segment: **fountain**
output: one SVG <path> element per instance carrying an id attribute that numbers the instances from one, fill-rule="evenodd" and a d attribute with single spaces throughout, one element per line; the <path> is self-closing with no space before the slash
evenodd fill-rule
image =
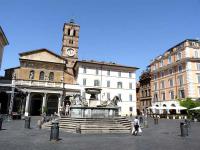
<path id="1" fill-rule="evenodd" d="M 85 92 L 88 94 L 90 94 L 90 96 L 89 100 L 87 100 L 79 95 L 74 95 L 71 101 L 71 108 L 70 106 L 71 117 L 78 118 L 108 118 L 118 116 L 118 108 L 117 104 L 120 100 L 119 97 L 115 96 L 112 100 L 102 101 L 98 100 L 98 94 L 102 93 L 101 92 L 101 89 L 97 88 L 85 88 Z"/>

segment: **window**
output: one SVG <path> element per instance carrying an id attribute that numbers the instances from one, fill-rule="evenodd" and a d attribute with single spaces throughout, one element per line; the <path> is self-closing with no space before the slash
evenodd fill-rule
<path id="1" fill-rule="evenodd" d="M 199 85 L 200 83 L 200 74 L 197 74 L 197 79 Z"/>
<path id="2" fill-rule="evenodd" d="M 123 99 L 121 97 L 121 94 L 118 94 L 119 99 Z"/>
<path id="3" fill-rule="evenodd" d="M 133 108 L 131 107 L 129 107 L 129 111 L 132 112 L 133 110 Z"/>
<path id="4" fill-rule="evenodd" d="M 178 82 L 181 87 L 183 84 L 183 76 L 181 75 L 179 76 L 178 77 Z"/>
<path id="5" fill-rule="evenodd" d="M 39 80 L 44 80 L 44 73 L 45 72 L 41 71 L 39 76 Z"/>
<path id="6" fill-rule="evenodd" d="M 129 78 L 132 78 L 132 74 L 133 73 L 129 72 Z"/>
<path id="7" fill-rule="evenodd" d="M 35 71 L 31 70 L 29 75 L 29 79 L 32 80 L 34 79 L 34 72 Z"/>
<path id="8" fill-rule="evenodd" d="M 164 71 L 161 72 L 161 77 L 164 77 Z"/>
<path id="9" fill-rule="evenodd" d="M 173 87 L 173 79 L 169 79 L 169 86 L 172 87 Z"/>
<path id="10" fill-rule="evenodd" d="M 197 67 L 197 70 L 200 70 L 200 63 L 196 63 Z"/>
<path id="11" fill-rule="evenodd" d="M 51 72 L 49 74 L 49 81 L 53 81 L 54 79 L 54 74 L 55 73 Z"/>
<path id="12" fill-rule="evenodd" d="M 168 56 L 168 64 L 171 64 L 172 62 L 171 56 Z"/>
<path id="13" fill-rule="evenodd" d="M 87 70 L 85 66 L 83 69 L 83 73 L 87 73 Z"/>
<path id="14" fill-rule="evenodd" d="M 174 100 L 174 91 L 170 91 L 169 93 L 170 95 L 170 99 L 173 100 Z"/>
<path id="15" fill-rule="evenodd" d="M 68 35 L 70 35 L 70 29 L 68 29 Z"/>
<path id="16" fill-rule="evenodd" d="M 198 87 L 198 94 L 200 97 L 200 87 Z"/>
<path id="17" fill-rule="evenodd" d="M 107 70 L 107 75 L 110 76 L 110 70 Z"/>
<path id="18" fill-rule="evenodd" d="M 76 30 L 74 30 L 73 35 L 74 36 L 76 36 Z"/>
<path id="19" fill-rule="evenodd" d="M 107 81 L 107 87 L 110 87 L 110 81 Z"/>
<path id="20" fill-rule="evenodd" d="M 164 81 L 161 81 L 161 88 L 164 89 L 165 87 Z"/>
<path id="21" fill-rule="evenodd" d="M 130 94 L 129 97 L 129 101 L 132 101 L 132 94 Z"/>
<path id="22" fill-rule="evenodd" d="M 129 89 L 132 89 L 132 83 L 129 83 Z"/>
<path id="23" fill-rule="evenodd" d="M 107 93 L 107 100 L 110 100 L 110 93 Z"/>
<path id="24" fill-rule="evenodd" d="M 98 80 L 94 80 L 94 86 L 100 86 L 100 81 Z"/>
<path id="25" fill-rule="evenodd" d="M 154 90 L 157 90 L 157 83 L 154 83 Z"/>
<path id="26" fill-rule="evenodd" d="M 160 95 L 162 95 L 162 99 L 164 102 L 165 98 L 165 92 L 164 92 Z"/>
<path id="27" fill-rule="evenodd" d="M 178 52 L 177 55 L 177 60 L 181 60 L 182 56 L 181 52 Z"/>
<path id="28" fill-rule="evenodd" d="M 73 40 L 70 39 L 69 42 L 69 44 L 73 44 Z"/>
<path id="29" fill-rule="evenodd" d="M 163 67 L 163 60 L 161 60 L 160 63 L 160 67 Z"/>
<path id="30" fill-rule="evenodd" d="M 121 72 L 118 72 L 118 77 L 121 77 Z"/>
<path id="31" fill-rule="evenodd" d="M 83 79 L 83 85 L 86 85 L 86 79 Z"/>
<path id="32" fill-rule="evenodd" d="M 158 97 L 157 93 L 154 93 L 154 98 L 153 96 L 154 102 L 156 102 L 158 101 Z"/>
<path id="33" fill-rule="evenodd" d="M 179 98 L 185 98 L 185 95 L 184 90 L 179 90 Z"/>
<path id="34" fill-rule="evenodd" d="M 172 74 L 173 72 L 173 70 L 171 69 L 169 69 L 169 74 Z"/>
<path id="35" fill-rule="evenodd" d="M 182 65 L 179 65 L 178 67 L 178 71 L 181 72 L 182 72 Z"/>
<path id="36" fill-rule="evenodd" d="M 120 88 L 121 90 L 122 86 L 122 82 L 118 82 L 117 84 L 117 88 Z"/>
<path id="37" fill-rule="evenodd" d="M 97 68 L 96 70 L 96 75 L 100 74 L 99 73 L 99 70 Z"/>
<path id="38" fill-rule="evenodd" d="M 200 57 L 198 55 L 198 51 L 195 51 L 194 53 L 194 57 L 196 58 Z"/>
<path id="39" fill-rule="evenodd" d="M 158 79 L 157 78 L 157 74 L 154 74 L 154 80 Z"/>

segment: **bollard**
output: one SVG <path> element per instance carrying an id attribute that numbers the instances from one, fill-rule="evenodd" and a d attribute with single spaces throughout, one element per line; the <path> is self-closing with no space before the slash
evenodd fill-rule
<path id="1" fill-rule="evenodd" d="M 31 117 L 25 117 L 25 127 L 26 129 L 30 129 L 30 127 Z"/>
<path id="2" fill-rule="evenodd" d="M 59 139 L 59 123 L 57 122 L 52 122 L 51 131 L 50 136 L 50 140 L 53 140 L 58 141 Z"/>
<path id="3" fill-rule="evenodd" d="M 3 119 L 4 118 L 0 117 L 0 130 L 2 130 L 2 127 Z"/>
<path id="4" fill-rule="evenodd" d="M 81 135 L 81 127 L 79 123 L 76 127 L 76 133 L 80 133 Z"/>
<path id="5" fill-rule="evenodd" d="M 180 124 L 181 136 L 183 137 L 188 136 L 188 125 L 182 122 Z"/>

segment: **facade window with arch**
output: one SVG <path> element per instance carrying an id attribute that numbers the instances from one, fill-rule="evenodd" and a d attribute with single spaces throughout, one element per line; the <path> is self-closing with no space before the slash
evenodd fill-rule
<path id="1" fill-rule="evenodd" d="M 110 93 L 107 93 L 107 100 L 110 100 Z"/>
<path id="2" fill-rule="evenodd" d="M 169 86 L 172 87 L 173 87 L 173 79 L 169 79 Z"/>
<path id="3" fill-rule="evenodd" d="M 154 102 L 157 102 L 158 101 L 158 97 L 157 93 L 154 93 L 154 97 L 153 98 Z"/>
<path id="4" fill-rule="evenodd" d="M 50 72 L 49 75 L 49 81 L 53 81 L 54 79 L 54 72 Z"/>
<path id="5" fill-rule="evenodd" d="M 68 35 L 70 35 L 70 29 L 68 29 Z"/>
<path id="6" fill-rule="evenodd" d="M 100 81 L 98 80 L 94 80 L 94 86 L 100 86 Z"/>
<path id="7" fill-rule="evenodd" d="M 163 67 L 163 58 L 160 62 L 160 67 Z"/>
<path id="8" fill-rule="evenodd" d="M 173 69 L 169 69 L 169 74 L 172 74 L 173 73 Z"/>
<path id="9" fill-rule="evenodd" d="M 73 40 L 70 39 L 69 42 L 69 44 L 73 44 Z"/>
<path id="10" fill-rule="evenodd" d="M 31 70 L 29 75 L 29 79 L 32 80 L 34 79 L 34 72 L 35 74 L 34 70 Z"/>
<path id="11" fill-rule="evenodd" d="M 132 78 L 132 74 L 133 73 L 129 72 L 129 78 Z"/>
<path id="12" fill-rule="evenodd" d="M 194 54 L 195 58 L 198 58 L 199 56 L 198 51 L 195 51 Z"/>
<path id="13" fill-rule="evenodd" d="M 44 80 L 44 73 L 45 72 L 41 71 L 39 76 L 39 80 Z"/>
<path id="14" fill-rule="evenodd" d="M 123 99 L 121 97 L 121 94 L 118 94 L 119 99 Z"/>
<path id="15" fill-rule="evenodd" d="M 129 101 L 132 101 L 133 97 L 132 99 L 132 94 L 130 94 L 129 97 Z"/>
<path id="16" fill-rule="evenodd" d="M 179 98 L 185 98 L 185 93 L 183 89 L 179 90 Z"/>
<path id="17" fill-rule="evenodd" d="M 162 100 L 165 101 L 165 92 L 161 93 L 162 96 Z"/>
<path id="18" fill-rule="evenodd" d="M 76 36 L 76 30 L 74 30 L 73 35 L 74 36 Z"/>
<path id="19" fill-rule="evenodd" d="M 181 60 L 182 56 L 181 52 L 178 52 L 177 55 L 177 60 Z"/>
<path id="20" fill-rule="evenodd" d="M 133 89 L 132 84 L 133 83 L 129 83 L 129 89 Z"/>
<path id="21" fill-rule="evenodd" d="M 178 82 L 181 87 L 183 84 L 183 76 L 181 75 L 179 76 L 178 77 Z"/>
<path id="22" fill-rule="evenodd" d="M 118 82 L 117 84 L 117 88 L 120 88 L 121 90 L 122 86 L 122 82 Z"/>

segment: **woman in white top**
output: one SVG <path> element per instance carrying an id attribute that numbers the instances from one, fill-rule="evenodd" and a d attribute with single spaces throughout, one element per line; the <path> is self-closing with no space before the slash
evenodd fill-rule
<path id="1" fill-rule="evenodd" d="M 136 136 L 138 134 L 139 128 L 139 121 L 137 116 L 136 116 L 133 122 L 134 126 L 134 130 L 133 134 Z"/>

